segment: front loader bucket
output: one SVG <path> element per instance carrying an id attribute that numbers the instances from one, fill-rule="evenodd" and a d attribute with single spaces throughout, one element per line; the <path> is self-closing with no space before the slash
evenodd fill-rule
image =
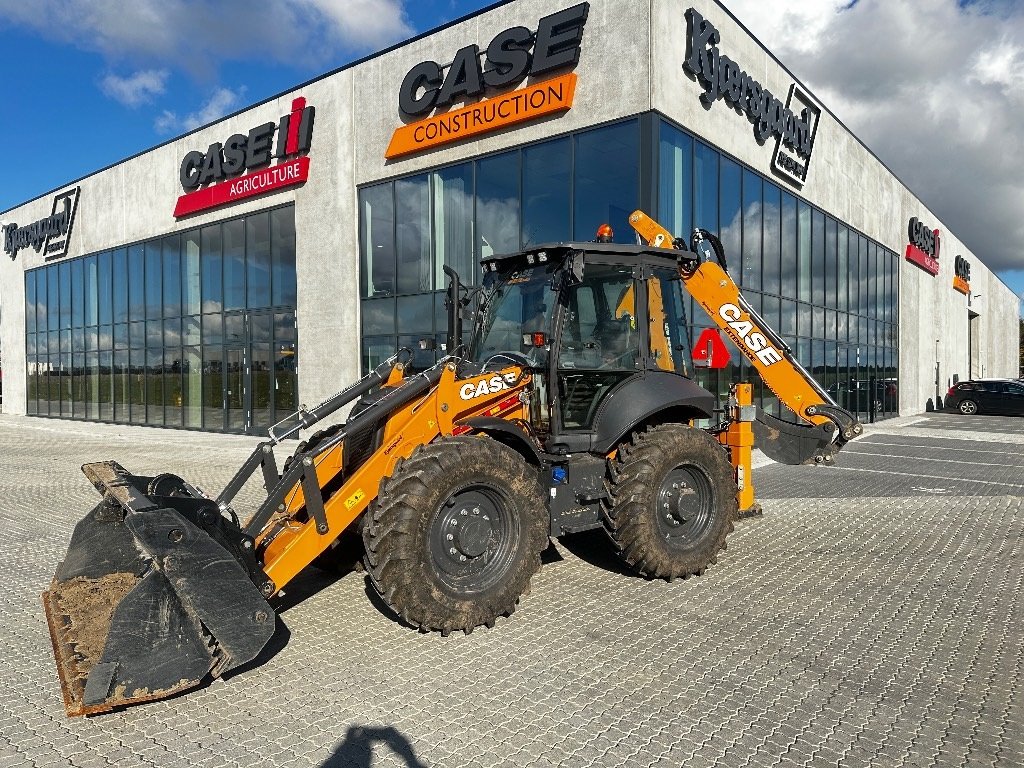
<path id="1" fill-rule="evenodd" d="M 157 479 L 131 476 L 113 461 L 82 468 L 105 497 L 75 528 L 68 551 L 43 599 L 67 715 L 96 714 L 116 707 L 164 698 L 196 686 L 256 657 L 275 630 L 274 613 L 258 588 L 259 569 L 235 552 L 232 534 L 238 526 L 220 515 L 214 502 L 187 493 L 192 488 L 178 479 L 168 485 L 165 475 Z M 237 549 L 245 549 L 245 538 L 238 534 Z"/>

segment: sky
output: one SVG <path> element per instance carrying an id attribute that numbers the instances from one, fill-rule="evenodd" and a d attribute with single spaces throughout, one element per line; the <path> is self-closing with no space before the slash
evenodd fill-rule
<path id="1" fill-rule="evenodd" d="M 145 0 L 0 0 L 0 70 L 6 116 L 0 123 L 0 211 L 370 53 L 491 4 L 470 0 Z M 962 240 L 1019 295 L 1024 294 L 1024 0 L 725 0 L 726 6 Z"/>

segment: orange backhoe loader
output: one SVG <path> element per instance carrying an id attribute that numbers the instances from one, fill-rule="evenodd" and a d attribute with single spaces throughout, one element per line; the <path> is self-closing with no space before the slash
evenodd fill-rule
<path id="1" fill-rule="evenodd" d="M 630 220 L 647 245 L 571 242 L 536 247 L 483 261 L 483 288 L 471 296 L 449 268 L 447 355 L 426 371 L 411 373 L 409 351 L 402 351 L 335 396 L 276 425 L 215 499 L 176 475 L 136 476 L 111 460 L 82 467 L 103 499 L 76 527 L 66 556 L 43 598 L 68 715 L 88 714 L 173 695 L 254 659 L 275 632 L 275 601 L 292 579 L 354 530 L 361 536 L 368 579 L 400 620 L 424 631 L 469 632 L 514 612 L 551 537 L 602 527 L 625 562 L 645 577 L 670 579 L 699 575 L 716 560 L 739 510 L 754 506 L 749 461 L 752 442 L 787 463 L 826 463 L 861 427 L 796 363 L 785 344 L 746 304 L 725 269 L 720 242 L 704 231 L 695 232 L 690 250 L 639 211 Z M 714 397 L 691 379 L 682 287 L 694 295 L 803 424 L 787 424 L 751 407 L 749 385 L 738 385 L 724 421 L 705 431 L 692 424 L 715 418 Z M 350 404 L 346 421 L 311 435 L 279 469 L 274 451 L 286 440 Z M 258 472 L 267 490 L 267 499 L 243 521 L 231 504 L 244 484 Z M 472 299 L 478 300 L 470 343 L 462 344 L 462 317 Z"/>

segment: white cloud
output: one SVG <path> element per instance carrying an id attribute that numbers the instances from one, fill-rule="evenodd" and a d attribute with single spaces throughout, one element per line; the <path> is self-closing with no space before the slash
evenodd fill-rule
<path id="1" fill-rule="evenodd" d="M 136 107 L 152 100 L 154 96 L 163 95 L 169 74 L 166 69 L 157 70 L 152 69 L 138 71 L 127 77 L 123 77 L 110 73 L 103 77 L 100 83 L 100 87 L 103 93 L 129 107 Z"/>
<path id="2" fill-rule="evenodd" d="M 190 131 L 214 121 L 236 110 L 242 106 L 246 88 L 243 86 L 236 91 L 223 87 L 217 88 L 206 102 L 196 111 L 179 118 L 177 114 L 169 110 L 165 110 L 154 120 L 154 128 L 158 133 L 165 134 Z"/>
<path id="3" fill-rule="evenodd" d="M 921 0 L 911 3 L 878 0 L 808 3 L 804 0 L 725 0 L 730 10 L 925 202 L 988 266 L 996 270 L 1024 269 L 1024 153 L 1018 149 L 1024 145 L 1024 5 L 991 1 Z"/>

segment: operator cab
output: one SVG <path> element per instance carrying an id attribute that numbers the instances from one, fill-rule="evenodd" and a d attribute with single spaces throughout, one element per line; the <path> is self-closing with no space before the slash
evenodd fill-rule
<path id="1" fill-rule="evenodd" d="M 535 246 L 518 254 L 484 259 L 484 298 L 471 343 L 469 358 L 490 371 L 516 364 L 530 369 L 536 383 L 536 393 L 532 400 L 532 425 L 551 450 L 566 452 L 594 449 L 602 418 L 602 405 L 611 392 L 656 373 L 688 378 L 692 364 L 681 285 L 675 259 L 682 253 L 666 249 L 597 242 L 570 242 Z"/>

